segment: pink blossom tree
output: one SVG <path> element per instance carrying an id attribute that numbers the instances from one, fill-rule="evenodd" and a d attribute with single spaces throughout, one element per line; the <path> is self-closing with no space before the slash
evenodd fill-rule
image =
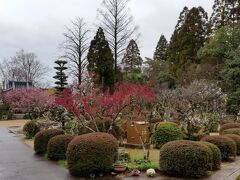
<path id="1" fill-rule="evenodd" d="M 5 100 L 10 106 L 12 111 L 15 112 L 28 113 L 31 120 L 32 118 L 33 120 L 33 113 L 40 113 L 40 114 L 45 111 L 54 104 L 54 97 L 50 92 L 43 90 L 35 88 L 25 89 L 24 87 L 23 89 L 19 89 L 12 91 L 6 92 L 4 95 Z"/>

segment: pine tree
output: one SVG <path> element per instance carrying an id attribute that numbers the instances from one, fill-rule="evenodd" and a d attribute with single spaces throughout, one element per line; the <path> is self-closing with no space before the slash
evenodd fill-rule
<path id="1" fill-rule="evenodd" d="M 167 54 L 168 42 L 165 37 L 164 35 L 161 35 L 155 51 L 153 59 L 159 61 L 166 61 L 167 57 Z"/>
<path id="2" fill-rule="evenodd" d="M 213 8 L 213 12 L 210 20 L 212 25 L 212 28 L 214 31 L 218 29 L 227 25 L 231 25 L 234 28 L 237 23 L 239 22 L 240 16 L 240 0 L 215 0 L 214 3 Z"/>
<path id="3" fill-rule="evenodd" d="M 194 63 L 198 62 L 197 54 L 198 50 L 202 47 L 208 36 L 207 20 L 208 20 L 207 14 L 202 7 L 197 7 L 199 8 L 194 7 L 189 10 L 185 7 L 181 13 L 177 24 L 174 32 L 171 38 L 169 46 L 167 53 L 168 58 L 167 60 L 171 67 L 170 72 L 176 75 L 180 72 L 185 71 L 188 66 Z"/>
<path id="4" fill-rule="evenodd" d="M 95 81 L 97 84 L 102 86 L 103 90 L 104 93 L 108 87 L 112 93 L 114 89 L 114 81 L 115 77 L 114 68 L 114 62 L 113 55 L 109 46 L 109 43 L 106 41 L 104 33 L 102 28 L 99 28 L 94 38 L 91 42 L 89 50 L 87 57 L 89 63 L 87 68 L 90 73 L 94 73 L 95 77 L 96 77 Z"/>
<path id="5" fill-rule="evenodd" d="M 125 53 L 123 58 L 122 63 L 124 67 L 124 70 L 127 72 L 137 68 L 140 68 L 142 66 L 143 60 L 140 55 L 140 53 L 137 43 L 133 40 L 132 39 L 127 47 L 126 52 L 127 53 Z"/>
<path id="6" fill-rule="evenodd" d="M 56 86 L 55 88 L 59 91 L 63 91 L 66 85 L 68 85 L 67 81 L 68 75 L 67 77 L 64 71 L 68 69 L 68 68 L 64 66 L 67 64 L 67 61 L 66 61 L 59 60 L 55 61 L 55 64 L 59 65 L 53 68 L 57 70 L 56 75 L 57 76 L 52 77 L 58 81 L 55 82 Z"/>

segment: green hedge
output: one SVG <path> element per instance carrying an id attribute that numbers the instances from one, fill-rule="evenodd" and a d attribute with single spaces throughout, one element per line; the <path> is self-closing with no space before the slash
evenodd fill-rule
<path id="1" fill-rule="evenodd" d="M 74 138 L 70 143 L 67 150 L 67 158 L 70 174 L 74 176 L 87 177 L 91 174 L 107 173 L 112 171 L 112 167 L 113 163 L 117 160 L 118 148 L 118 141 L 113 135 L 105 133 L 91 133 L 89 134 L 85 134 Z"/>
<path id="2" fill-rule="evenodd" d="M 153 135 L 153 142 L 156 148 L 160 149 L 165 143 L 176 140 L 182 140 L 183 138 L 183 134 L 181 130 L 177 124 L 172 122 L 162 122 L 158 124 L 155 131 Z"/>
<path id="3" fill-rule="evenodd" d="M 237 151 L 236 143 L 230 138 L 225 136 L 219 135 L 221 136 L 206 136 L 201 139 L 201 141 L 205 141 L 214 144 L 220 149 L 221 153 L 222 160 L 226 160 L 230 158 L 231 157 L 235 157 L 236 155 L 236 149 Z"/>
<path id="4" fill-rule="evenodd" d="M 230 129 L 225 130 L 221 133 L 224 135 L 228 134 L 232 134 L 239 135 L 240 137 L 240 128 L 232 128 Z"/>
<path id="5" fill-rule="evenodd" d="M 37 133 L 34 140 L 34 149 L 37 155 L 38 154 L 45 154 L 47 151 L 47 146 L 50 139 L 55 136 L 64 134 L 64 131 L 63 130 L 53 129 L 47 129 L 49 130 L 44 130 Z"/>
<path id="6" fill-rule="evenodd" d="M 215 170 L 220 169 L 221 163 L 221 152 L 219 148 L 215 145 L 211 143 L 202 141 L 199 142 L 199 143 L 209 148 L 212 152 L 212 169 Z"/>
<path id="7" fill-rule="evenodd" d="M 240 128 L 240 123 L 228 123 L 223 125 L 222 125 L 220 129 L 220 134 L 224 133 L 222 132 L 228 129 L 236 128 Z"/>
<path id="8" fill-rule="evenodd" d="M 65 160 L 66 158 L 66 153 L 68 145 L 72 140 L 74 137 L 71 135 L 57 135 L 49 140 L 47 148 L 47 155 L 49 159 L 54 160 Z"/>
<path id="9" fill-rule="evenodd" d="M 237 147 L 237 155 L 240 155 L 240 136 L 235 134 L 226 134 L 225 136 L 229 137 L 230 138 L 236 143 Z"/>
<path id="10" fill-rule="evenodd" d="M 32 139 L 40 130 L 40 128 L 36 121 L 32 120 L 33 121 L 29 121 L 26 123 L 25 124 L 23 127 L 23 132 L 27 139 Z"/>
<path id="11" fill-rule="evenodd" d="M 179 141 L 173 141 L 166 144 L 160 149 L 160 170 L 166 173 L 171 175 L 175 175 L 187 177 L 201 177 L 206 175 L 210 167 L 211 170 L 212 158 L 212 153 L 210 149 L 209 148 L 194 141 L 181 140 Z"/>

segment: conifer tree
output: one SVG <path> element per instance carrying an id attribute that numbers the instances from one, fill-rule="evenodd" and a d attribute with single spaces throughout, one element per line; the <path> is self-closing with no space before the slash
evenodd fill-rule
<path id="1" fill-rule="evenodd" d="M 123 58 L 122 63 L 124 67 L 124 70 L 127 71 L 127 72 L 137 68 L 140 68 L 142 66 L 143 60 L 140 55 L 140 51 L 137 44 L 134 40 L 132 40 L 130 41 Z"/>
<path id="2" fill-rule="evenodd" d="M 186 70 L 187 67 L 193 63 L 198 62 L 197 54 L 198 50 L 202 47 L 208 36 L 208 29 L 207 22 L 208 18 L 207 14 L 202 7 L 194 7 L 189 10 L 186 6 L 181 13 L 177 24 L 174 32 L 171 38 L 167 54 L 168 58 L 168 62 L 171 66 L 170 72 L 175 75 L 179 72 Z"/>
<path id="3" fill-rule="evenodd" d="M 210 21 L 211 19 L 212 28 L 214 31 L 217 30 L 222 27 L 227 25 L 231 25 L 232 28 L 235 28 L 235 25 L 239 22 L 240 16 L 240 0 L 215 0 L 214 2 L 213 9 L 212 7 L 213 11 Z"/>
<path id="4" fill-rule="evenodd" d="M 102 86 L 103 90 L 104 93 L 108 87 L 112 93 L 114 89 L 114 79 L 115 75 L 114 70 L 114 62 L 113 55 L 109 46 L 109 43 L 106 41 L 104 33 L 102 28 L 99 28 L 94 38 L 91 42 L 89 50 L 87 57 L 88 61 L 88 67 L 87 67 L 89 72 L 94 74 L 96 78 L 95 81 L 97 84 Z"/>
<path id="5" fill-rule="evenodd" d="M 59 91 L 63 91 L 66 85 L 68 85 L 67 81 L 68 75 L 67 77 L 64 71 L 65 71 L 69 68 L 66 67 L 67 61 L 60 60 L 56 60 L 58 61 L 55 61 L 55 63 L 57 66 L 53 68 L 57 70 L 56 75 L 57 76 L 52 77 L 58 81 L 55 82 L 56 86 L 55 88 Z"/>
<path id="6" fill-rule="evenodd" d="M 167 58 L 166 54 L 168 46 L 168 42 L 165 37 L 164 35 L 161 35 L 155 51 L 153 59 L 156 60 L 161 61 L 165 61 Z"/>

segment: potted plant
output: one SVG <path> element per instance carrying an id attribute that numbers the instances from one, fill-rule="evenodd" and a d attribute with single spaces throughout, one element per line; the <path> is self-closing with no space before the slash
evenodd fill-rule
<path id="1" fill-rule="evenodd" d="M 120 173 L 125 172 L 127 168 L 127 167 L 126 163 L 125 163 L 121 161 L 117 161 L 113 166 L 115 172 Z"/>

